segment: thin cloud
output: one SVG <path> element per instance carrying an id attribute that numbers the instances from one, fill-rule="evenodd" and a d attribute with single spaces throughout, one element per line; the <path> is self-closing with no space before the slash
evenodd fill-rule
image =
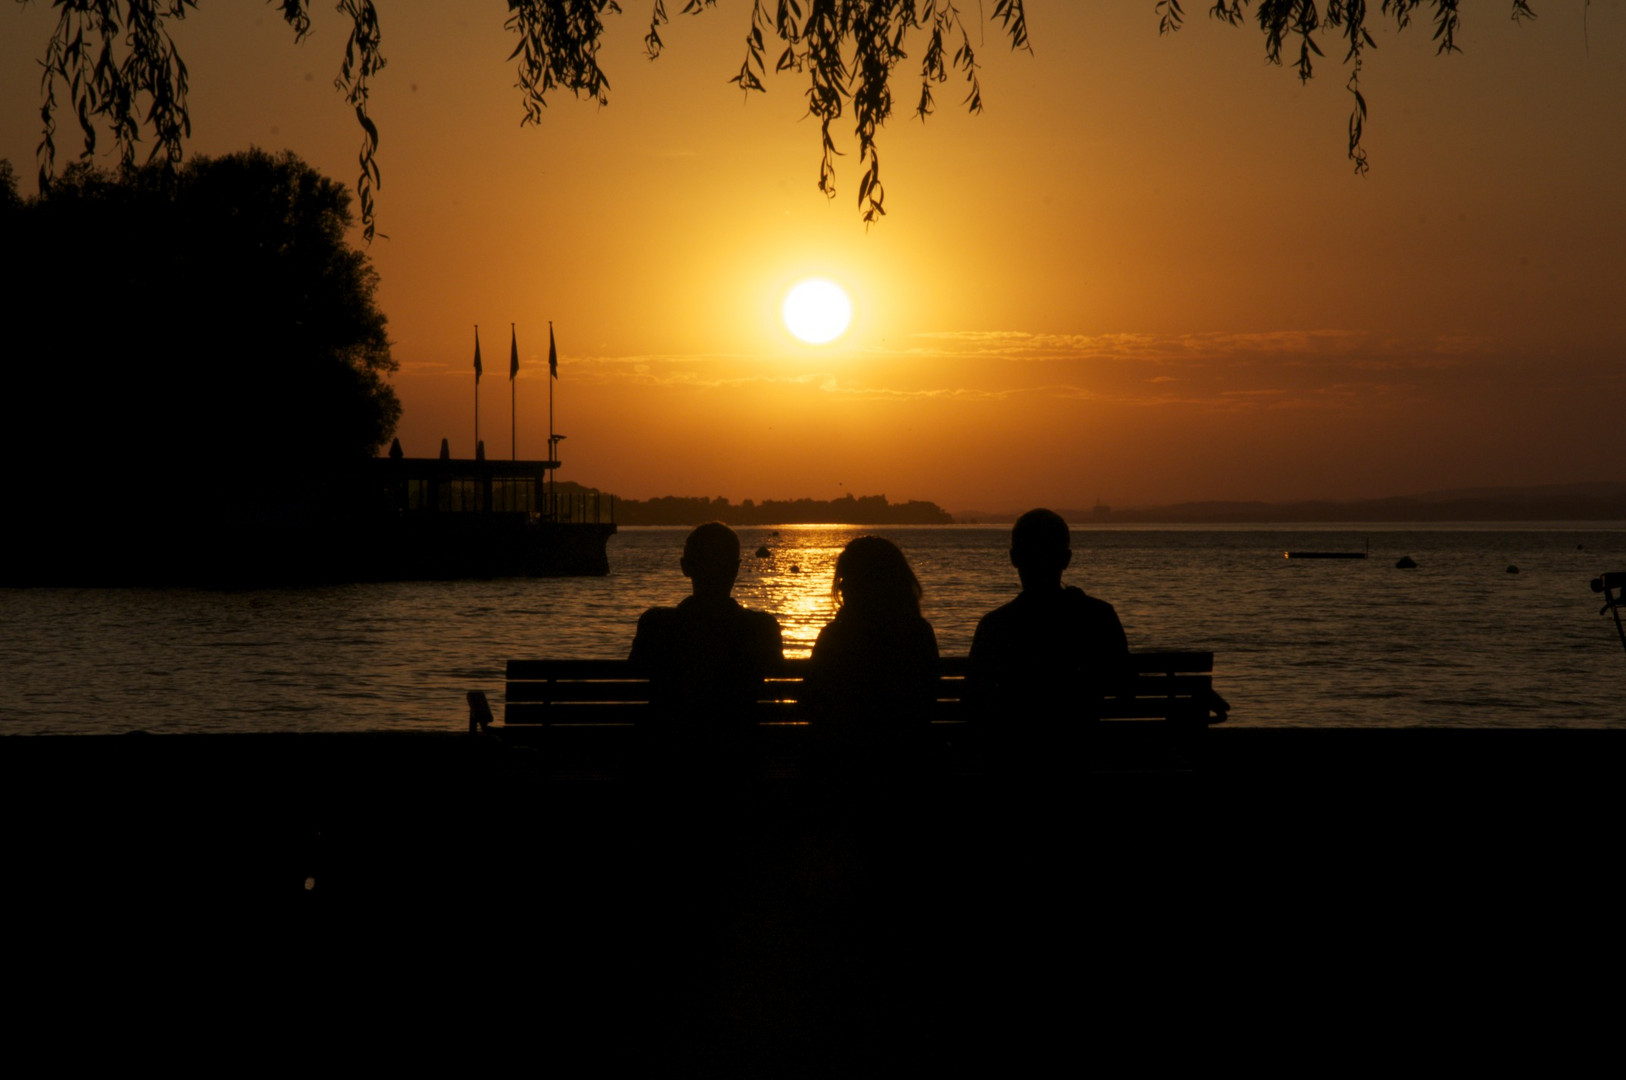
<path id="1" fill-rule="evenodd" d="M 1470 334 L 1409 338 L 1339 328 L 1253 332 L 1060 334 L 1007 330 L 930 332 L 910 336 L 901 347 L 872 347 L 850 355 L 837 371 L 825 370 L 764 374 L 764 359 L 750 354 L 648 354 L 571 357 L 566 377 L 581 383 L 659 389 L 751 390 L 777 389 L 849 401 L 1010 403 L 1046 398 L 1121 408 L 1179 408 L 1221 411 L 1320 408 L 1381 408 L 1436 395 L 1497 365 L 1520 361 L 1496 354 L 1491 340 Z"/>

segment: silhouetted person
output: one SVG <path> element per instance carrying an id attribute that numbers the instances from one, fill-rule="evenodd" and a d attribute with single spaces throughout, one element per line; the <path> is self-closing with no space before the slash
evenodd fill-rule
<path id="1" fill-rule="evenodd" d="M 902 755 L 917 751 L 936 696 L 938 655 L 935 633 L 920 611 L 921 586 L 900 549 L 888 539 L 865 535 L 850 542 L 837 559 L 832 590 L 839 606 L 835 618 L 821 631 L 813 649 L 806 690 L 807 705 L 820 742 L 843 768 L 886 767 Z"/>
<path id="2" fill-rule="evenodd" d="M 696 527 L 686 540 L 679 566 L 692 585 L 692 594 L 675 607 L 653 607 L 641 615 L 629 659 L 649 672 L 657 715 L 654 719 L 656 750 L 711 759 L 709 764 L 720 769 L 743 764 L 754 743 L 754 709 L 764 676 L 775 668 L 782 658 L 782 637 L 774 616 L 742 607 L 730 595 L 740 567 L 740 544 L 734 531 L 718 521 Z"/>
<path id="3" fill-rule="evenodd" d="M 641 1036 L 654 1045 L 681 1046 L 703 1028 L 698 1019 L 718 1007 L 715 998 L 696 988 L 712 984 L 726 968 L 738 906 L 737 881 L 748 880 L 762 846 L 755 832 L 762 817 L 756 705 L 765 675 L 778 667 L 782 658 L 781 630 L 772 614 L 746 609 L 730 597 L 740 566 L 740 540 L 725 524 L 714 522 L 695 527 L 684 544 L 680 565 L 693 593 L 675 607 L 653 607 L 640 616 L 629 659 L 650 676 L 653 708 L 638 732 L 644 784 L 636 788 L 618 857 L 630 867 L 613 903 L 625 902 L 625 923 L 648 970 L 632 990 L 649 1016 L 663 1021 Z"/>
<path id="4" fill-rule="evenodd" d="M 982 617 L 976 629 L 970 655 L 971 690 L 985 739 L 1006 763 L 1013 754 L 1040 764 L 1074 768 L 1078 764 L 1053 757 L 1075 747 L 1096 718 L 1099 700 L 1121 676 L 1128 654 L 1126 637 L 1113 606 L 1060 581 L 1071 560 L 1070 534 L 1066 521 L 1052 511 L 1037 508 L 1021 516 L 1012 529 L 1010 556 L 1023 588 L 1014 600 Z"/>
<path id="5" fill-rule="evenodd" d="M 864 535 L 851 541 L 837 558 L 833 582 L 838 613 L 817 637 L 807 675 L 805 696 L 814 752 L 807 768 L 809 828 L 821 871 L 809 881 L 820 909 L 836 916 L 830 928 L 849 960 L 835 976 L 832 993 L 853 1016 L 887 1016 L 907 1026 L 916 1003 L 898 1000 L 890 988 L 922 974 L 928 943 L 943 951 L 924 914 L 931 905 L 929 831 L 923 829 L 920 767 L 939 676 L 936 634 L 920 612 L 921 587 L 902 552 L 890 540 Z"/>

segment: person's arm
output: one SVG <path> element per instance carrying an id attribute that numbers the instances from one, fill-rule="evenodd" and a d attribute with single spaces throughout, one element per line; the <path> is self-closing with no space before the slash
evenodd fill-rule
<path id="1" fill-rule="evenodd" d="M 766 670 L 773 670 L 783 658 L 783 637 L 782 630 L 775 617 L 765 613 L 760 643 L 762 661 Z"/>
<path id="2" fill-rule="evenodd" d="M 1112 605 L 1103 602 L 1104 616 L 1102 620 L 1099 669 L 1099 685 L 1103 696 L 1111 696 L 1121 691 L 1128 676 L 1128 665 L 1129 653 L 1126 635 L 1115 609 Z"/>
<path id="3" fill-rule="evenodd" d="M 1122 661 L 1127 659 L 1129 652 L 1126 635 L 1115 609 L 1109 603 L 1107 610 L 1110 622 L 1109 636 L 1110 640 L 1110 652 Z"/>
<path id="4" fill-rule="evenodd" d="M 644 612 L 640 617 L 628 658 L 631 662 L 647 667 L 652 664 L 656 647 L 653 642 L 655 635 L 655 608 Z"/>
<path id="5" fill-rule="evenodd" d="M 975 631 L 968 659 L 967 685 L 965 691 L 965 697 L 973 719 L 990 709 L 997 696 L 997 662 L 995 658 L 994 635 L 990 614 L 980 618 Z"/>
<path id="6" fill-rule="evenodd" d="M 829 672 L 833 637 L 830 632 L 832 624 L 827 624 L 819 633 L 811 650 L 809 661 L 805 669 L 800 705 L 803 718 L 816 722 L 820 721 L 830 706 L 831 690 Z"/>
<path id="7" fill-rule="evenodd" d="M 915 682 L 914 695 L 922 710 L 922 719 L 928 721 L 937 698 L 939 679 L 939 652 L 934 629 L 922 619 L 917 655 L 914 659 L 915 669 L 912 676 Z"/>

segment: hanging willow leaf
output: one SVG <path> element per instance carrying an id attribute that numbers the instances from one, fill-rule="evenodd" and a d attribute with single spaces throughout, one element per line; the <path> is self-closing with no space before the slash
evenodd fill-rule
<path id="1" fill-rule="evenodd" d="M 1358 175 L 1369 169 L 1363 144 L 1367 107 L 1359 82 L 1365 49 L 1377 47 L 1367 26 L 1374 7 L 1379 18 L 1392 20 L 1397 32 L 1409 28 L 1414 11 L 1426 7 L 1432 14 L 1437 54 L 1459 51 L 1454 39 L 1460 24 L 1459 0 L 1288 0 L 1258 0 L 1256 18 L 1265 40 L 1266 59 L 1279 65 L 1283 48 L 1289 36 L 1298 38 L 1298 58 L 1293 68 L 1301 82 L 1313 77 L 1313 57 L 1324 56 L 1315 36 L 1325 28 L 1336 29 L 1348 44 L 1343 60 L 1352 68 L 1345 85 L 1354 100 L 1348 124 L 1348 155 Z M 1212 18 L 1232 26 L 1240 26 L 1252 0 L 1216 0 L 1209 13 Z M 1179 30 L 1184 19 L 1178 0 L 1161 0 L 1156 6 L 1161 33 Z M 1527 0 L 1510 0 L 1514 22 L 1536 17 Z"/>
<path id="2" fill-rule="evenodd" d="M 912 35 L 925 34 L 915 115 L 925 118 L 934 108 L 933 86 L 957 71 L 966 83 L 965 108 L 976 113 L 982 105 L 977 63 L 964 17 L 953 0 L 774 0 L 753 0 L 743 63 L 731 81 L 747 92 L 764 92 L 769 41 L 777 39 L 774 71 L 806 78 L 807 109 L 820 128 L 819 191 L 834 197 L 837 149 L 832 129 L 850 115 L 862 171 L 859 205 L 866 223 L 884 215 L 877 134 L 892 114 L 892 83 Z M 175 167 L 190 131 L 187 72 L 168 29 L 196 8 L 198 0 L 52 0 L 59 20 L 42 59 L 40 185 L 47 187 L 56 169 L 58 113 L 69 108 L 80 125 L 84 157 L 93 154 L 99 128 L 109 129 L 123 164 L 133 164 L 136 144 L 144 133 L 153 136 L 148 158 Z M 1317 36 L 1330 28 L 1346 39 L 1352 107 L 1348 155 L 1363 172 L 1366 105 L 1358 87 L 1364 49 L 1376 47 L 1366 25 L 1374 10 L 1403 31 L 1421 6 L 1431 11 L 1437 52 L 1455 52 L 1460 0 L 1257 0 L 1214 0 L 1208 14 L 1218 21 L 1238 27 L 1251 6 L 1263 36 L 1266 57 L 1278 65 L 1288 40 L 1297 40 L 1296 76 L 1311 79 L 1314 59 L 1323 55 Z M 524 125 L 540 123 L 548 94 L 557 90 L 604 104 L 611 84 L 597 62 L 607 15 L 621 12 L 616 0 L 507 0 L 505 28 L 517 38 L 508 60 L 516 62 Z M 365 234 L 374 236 L 374 194 L 382 179 L 378 164 L 379 132 L 369 113 L 370 80 L 384 68 L 380 17 L 373 0 L 337 0 L 337 9 L 351 26 L 336 86 L 354 111 L 363 134 L 357 190 Z M 1031 52 L 1023 0 L 997 0 L 989 17 L 1014 49 Z M 310 0 L 271 0 L 300 42 L 311 30 Z M 645 48 L 653 58 L 664 48 L 658 29 L 668 22 L 666 0 L 652 0 Z M 1180 0 L 1158 0 L 1154 9 L 1161 33 L 1177 32 L 1185 18 Z M 716 0 L 685 0 L 681 14 L 693 16 L 716 6 Z M 1535 17 L 1527 0 L 1510 0 L 1515 21 Z M 958 35 L 960 46 L 945 57 L 949 35 Z"/>

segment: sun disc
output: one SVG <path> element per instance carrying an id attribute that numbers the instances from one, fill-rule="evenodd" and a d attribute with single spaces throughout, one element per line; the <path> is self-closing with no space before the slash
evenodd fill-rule
<path id="1" fill-rule="evenodd" d="M 845 292 L 835 283 L 825 279 L 809 279 L 794 286 L 787 295 L 783 307 L 784 322 L 790 333 L 802 341 L 812 344 L 823 344 L 838 338 L 847 328 L 852 318 L 852 305 Z"/>

